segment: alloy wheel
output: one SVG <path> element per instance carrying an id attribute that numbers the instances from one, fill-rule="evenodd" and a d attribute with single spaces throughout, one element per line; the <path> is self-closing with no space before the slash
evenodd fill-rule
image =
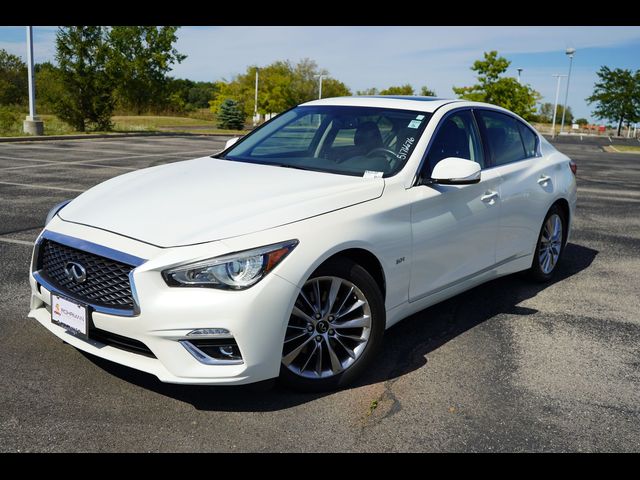
<path id="1" fill-rule="evenodd" d="M 544 274 L 548 274 L 553 271 L 560 255 L 562 246 L 563 232 L 562 220 L 558 214 L 554 213 L 545 222 L 541 237 L 539 246 L 538 257 L 540 268 Z"/>
<path id="2" fill-rule="evenodd" d="M 294 374 L 307 378 L 328 378 L 339 374 L 348 368 L 361 356 L 367 345 L 371 331 L 372 322 L 370 305 L 363 293 L 356 285 L 349 281 L 335 276 L 324 276 L 309 279 L 302 288 L 296 300 L 286 331 L 283 350 L 282 363 Z"/>

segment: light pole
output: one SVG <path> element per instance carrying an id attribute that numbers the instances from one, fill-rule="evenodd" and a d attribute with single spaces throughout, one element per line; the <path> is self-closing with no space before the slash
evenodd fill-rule
<path id="1" fill-rule="evenodd" d="M 552 138 L 555 138 L 555 126 L 557 109 L 559 93 L 560 89 L 561 78 L 566 76 L 567 75 L 555 74 L 554 73 L 553 77 L 557 77 L 557 84 L 555 98 L 553 114 L 552 127 Z"/>
<path id="2" fill-rule="evenodd" d="M 322 97 L 322 85 L 324 74 L 316 74 L 318 75 L 314 75 L 319 78 L 319 92 L 318 99 L 321 99 Z"/>
<path id="3" fill-rule="evenodd" d="M 570 79 L 572 64 L 573 57 L 576 51 L 576 48 L 567 48 L 565 52 L 568 57 L 569 57 L 570 61 L 569 70 L 567 78 L 567 83 L 565 95 L 564 105 L 562 119 L 561 123 L 560 132 L 561 133 L 563 132 L 565 116 L 566 113 L 568 96 Z"/>
<path id="4" fill-rule="evenodd" d="M 523 68 L 517 68 L 518 75 L 517 79 L 519 84 L 521 84 L 521 73 L 523 70 Z"/>
<path id="5" fill-rule="evenodd" d="M 26 26 L 27 44 L 27 56 L 28 78 L 29 111 L 29 114 L 23 122 L 23 129 L 24 133 L 35 135 L 41 135 L 44 133 L 43 122 L 36 116 L 35 93 L 35 87 L 33 67 L 33 37 L 32 26 Z"/>
<path id="6" fill-rule="evenodd" d="M 258 122 L 258 85 L 259 73 L 259 69 L 260 68 L 256 67 L 255 78 L 255 87 L 254 108 L 254 112 L 253 125 L 256 126 Z"/>

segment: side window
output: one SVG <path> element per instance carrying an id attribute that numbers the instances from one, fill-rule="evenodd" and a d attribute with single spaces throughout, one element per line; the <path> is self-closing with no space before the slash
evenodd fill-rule
<path id="1" fill-rule="evenodd" d="M 482 122 L 485 128 L 486 138 L 492 154 L 493 165 L 498 166 L 521 160 L 527 157 L 520 134 L 517 120 L 507 115 L 498 112 L 486 110 L 478 110 Z"/>
<path id="2" fill-rule="evenodd" d="M 444 119 L 438 129 L 435 137 L 429 149 L 425 166 L 431 171 L 438 162 L 443 159 L 449 157 L 456 157 L 471 160 L 480 164 L 483 169 L 485 165 L 484 157 L 479 135 L 474 122 L 473 116 L 470 110 L 464 110 L 452 114 Z"/>
<path id="3" fill-rule="evenodd" d="M 519 127 L 525 149 L 526 156 L 527 158 L 534 157 L 537 151 L 537 145 L 538 139 L 536 134 L 528 127 L 522 123 L 518 122 Z"/>

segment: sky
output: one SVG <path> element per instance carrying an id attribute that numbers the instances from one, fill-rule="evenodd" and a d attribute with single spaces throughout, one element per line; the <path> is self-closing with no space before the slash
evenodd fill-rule
<path id="1" fill-rule="evenodd" d="M 177 49 L 188 56 L 181 64 L 174 66 L 171 76 L 206 81 L 230 79 L 250 65 L 264 66 L 277 60 L 289 60 L 296 62 L 304 58 L 312 58 L 333 77 L 344 82 L 353 92 L 372 87 L 382 88 L 410 83 L 418 93 L 421 86 L 426 85 L 435 90 L 438 96 L 455 98 L 451 86 L 467 86 L 475 83 L 475 75 L 469 67 L 487 51 L 495 50 L 512 62 L 505 75 L 517 77 L 517 68 L 522 68 L 522 81 L 542 94 L 542 102 L 555 102 L 556 80 L 552 74 L 568 74 L 569 60 L 564 51 L 570 46 L 576 49 L 571 75 L 568 103 L 576 117 L 595 121 L 591 114 L 593 108 L 584 101 L 592 92 L 597 70 L 604 65 L 635 70 L 640 69 L 640 27 L 560 27 L 506 27 L 399 27 L 367 26 L 247 27 L 237 26 L 209 27 L 199 26 L 179 28 Z M 36 62 L 52 61 L 55 54 L 55 27 L 34 27 L 34 56 Z M 0 27 L 0 47 L 25 58 L 26 52 L 24 27 Z M 564 101 L 566 78 L 562 78 L 560 104 Z"/>

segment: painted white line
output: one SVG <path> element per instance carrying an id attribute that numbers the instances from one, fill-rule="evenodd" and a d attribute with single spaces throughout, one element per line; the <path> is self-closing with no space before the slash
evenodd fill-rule
<path id="1" fill-rule="evenodd" d="M 22 161 L 33 162 L 48 163 L 52 161 L 50 160 L 36 159 L 21 157 L 17 157 L 2 155 L 1 157 L 0 155 L 0 159 L 11 160 Z"/>
<path id="2" fill-rule="evenodd" d="M 69 148 L 61 147 L 56 147 L 57 144 L 51 144 L 48 146 L 42 146 L 15 144 L 16 145 L 20 145 L 21 149 L 19 150 L 31 150 L 29 149 L 43 150 L 61 152 L 72 151 L 79 152 L 102 153 L 111 153 L 120 154 L 123 152 L 116 150 L 94 149 L 86 149 L 74 147 Z"/>
<path id="3" fill-rule="evenodd" d="M 610 142 L 611 144 L 612 142 L 612 140 L 610 136 L 608 136 L 608 138 Z"/>
<path id="4" fill-rule="evenodd" d="M 91 160 L 61 161 L 49 161 L 45 164 L 29 165 L 16 166 L 12 167 L 0 168 L 0 171 L 6 171 L 27 169 L 34 168 L 42 168 L 52 166 L 77 165 L 90 164 L 94 162 L 100 162 L 120 160 L 130 160 L 141 159 L 151 157 L 175 157 L 187 159 L 194 158 L 189 155 L 206 152 L 212 152 L 211 149 L 191 151 L 171 154 L 157 153 L 137 155 L 133 155 L 114 157 L 98 158 Z"/>
<path id="5" fill-rule="evenodd" d="M 80 192 L 84 192 L 85 190 L 76 189 L 60 187 L 53 186 L 26 184 L 22 183 L 12 182 L 0 181 L 0 184 L 6 185 L 17 186 L 32 188 L 48 189 L 53 190 L 67 191 Z"/>
<path id="6" fill-rule="evenodd" d="M 15 244 L 32 246 L 36 243 L 34 242 L 27 241 L 25 240 L 21 240 L 9 238 L 4 238 L 0 237 L 0 242 Z"/>
<path id="7" fill-rule="evenodd" d="M 583 137 L 584 136 L 580 135 L 580 140 L 583 141 Z"/>

